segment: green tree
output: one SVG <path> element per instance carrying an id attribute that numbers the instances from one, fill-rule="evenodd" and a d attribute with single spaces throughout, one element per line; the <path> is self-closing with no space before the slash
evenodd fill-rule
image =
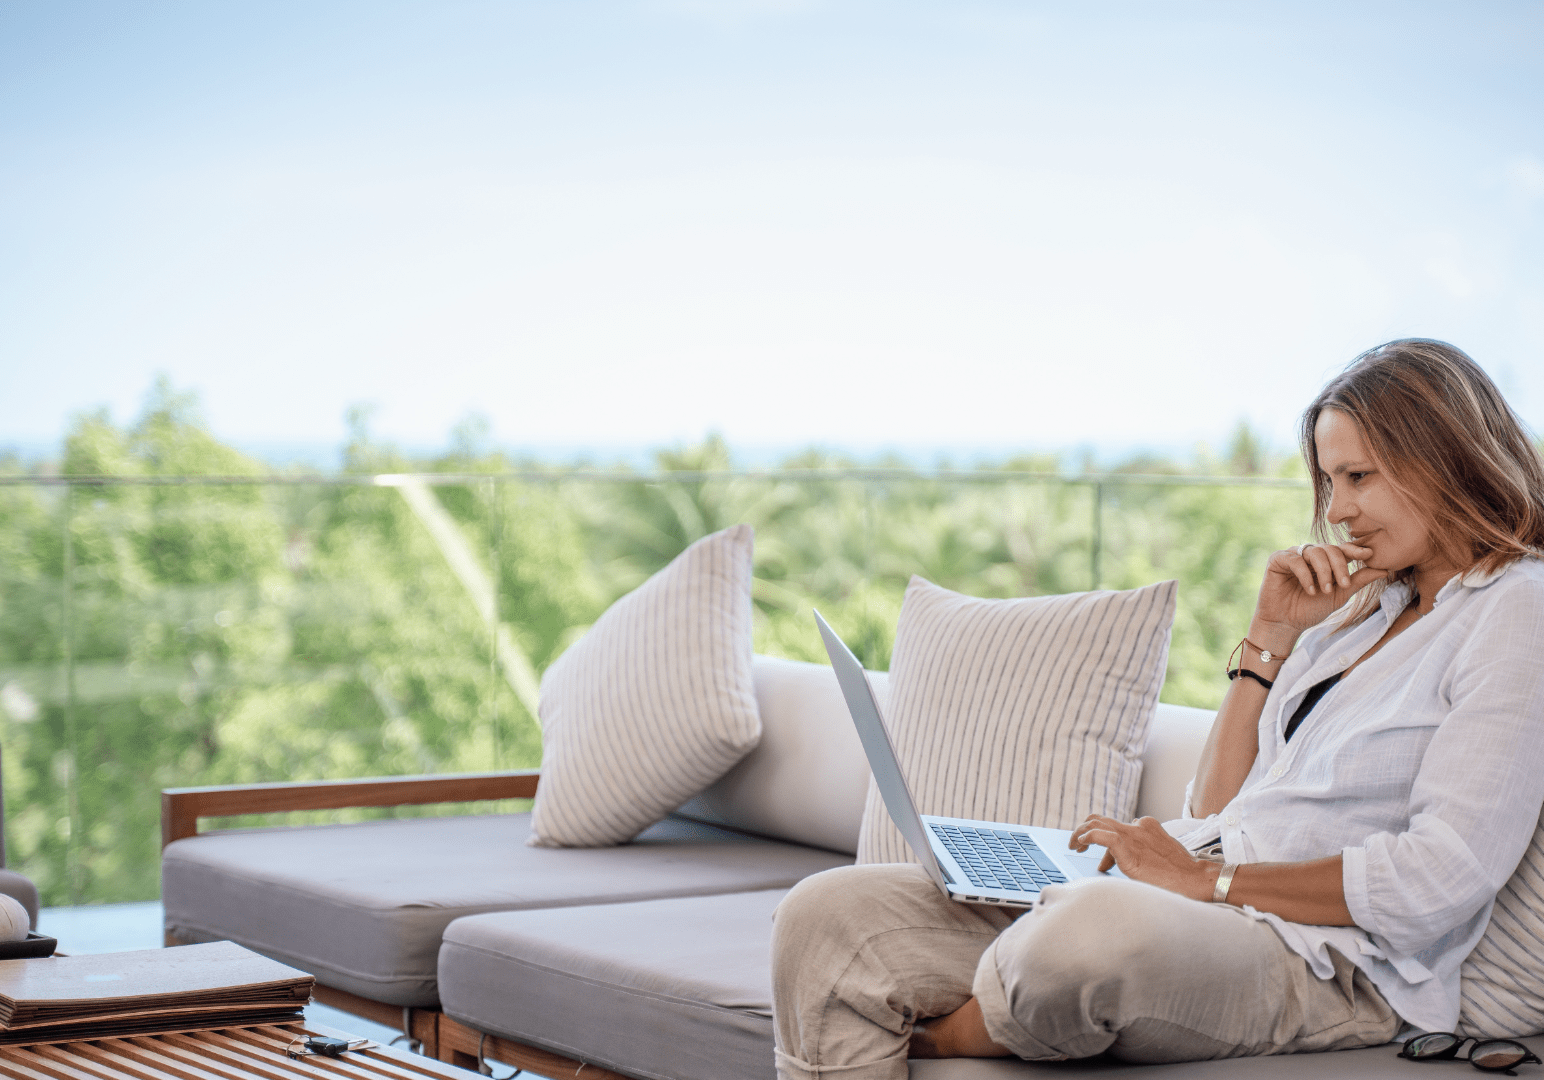
<path id="1" fill-rule="evenodd" d="M 257 483 L 265 468 L 219 441 L 204 424 L 193 398 L 158 380 L 140 417 L 120 428 L 103 412 L 75 418 L 59 463 L 66 477 L 115 477 L 118 482 L 0 487 L 0 709 L 11 856 L 54 904 L 153 897 L 158 887 L 158 791 L 162 786 L 530 766 L 540 761 L 540 732 L 498 664 L 493 625 L 404 490 L 372 483 L 373 473 L 457 473 L 428 489 L 492 585 L 491 611 L 539 673 L 616 600 L 701 537 L 742 521 L 755 527 L 755 646 L 759 652 L 824 662 L 810 610 L 817 605 L 871 668 L 888 668 L 902 597 L 913 574 L 973 596 L 1014 597 L 1080 591 L 1099 584 L 1124 589 L 1174 576 L 1181 585 L 1164 699 L 1213 707 L 1226 687 L 1220 667 L 1245 626 L 1268 552 L 1305 539 L 1312 497 L 1305 487 L 1262 486 L 1272 477 L 1302 477 L 1296 459 L 1275 460 L 1243 425 L 1229 447 L 1228 470 L 1260 479 L 1254 486 L 1187 484 L 1186 471 L 1219 469 L 1203 452 L 1189 465 L 1144 455 L 1105 475 L 1065 471 L 1057 458 L 1017 459 L 972 480 L 941 479 L 894 464 L 884 475 L 852 477 L 853 460 L 810 450 L 761 475 L 738 474 L 722 438 L 660 452 L 648 477 L 621 468 L 596 481 L 527 462 L 518 481 L 479 417 L 458 424 L 446 456 L 417 462 L 371 434 L 367 406 L 350 409 L 342 477 L 295 475 Z"/>

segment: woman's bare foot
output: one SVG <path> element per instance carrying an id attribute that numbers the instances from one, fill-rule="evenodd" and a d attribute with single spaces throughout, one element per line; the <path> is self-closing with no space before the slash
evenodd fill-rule
<path id="1" fill-rule="evenodd" d="M 973 997 L 953 1013 L 918 1024 L 914 1027 L 909 1046 L 909 1058 L 991 1057 L 1012 1057 L 1012 1051 L 993 1042 L 986 1030 L 979 1002 Z"/>

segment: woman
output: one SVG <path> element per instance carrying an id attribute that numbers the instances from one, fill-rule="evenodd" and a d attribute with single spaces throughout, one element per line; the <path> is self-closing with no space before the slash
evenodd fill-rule
<path id="1" fill-rule="evenodd" d="M 1123 875 L 1048 888 L 1024 917 L 945 900 L 916 866 L 849 867 L 808 878 L 778 908 L 774 940 L 774 996 L 780 1077 L 904 1078 L 910 1056 L 1013 1056 L 1046 1061 L 1108 1052 L 1127 1061 L 1157 1062 L 1344 1048 L 1388 1042 L 1404 1024 L 1442 1032 L 1457 1026 L 1460 965 L 1484 931 L 1496 896 L 1529 845 L 1544 798 L 1544 462 L 1484 371 L 1460 350 L 1440 342 L 1403 339 L 1364 353 L 1322 391 L 1303 416 L 1302 448 L 1315 483 L 1316 544 L 1274 553 L 1180 821 L 1127 823 L 1092 815 L 1073 832 L 1074 848 L 1103 845 Z"/>

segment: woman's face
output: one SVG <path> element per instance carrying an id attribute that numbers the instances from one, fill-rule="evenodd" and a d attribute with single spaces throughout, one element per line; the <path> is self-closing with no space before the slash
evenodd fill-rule
<path id="1" fill-rule="evenodd" d="M 1315 439 L 1319 470 L 1328 478 L 1333 490 L 1327 516 L 1331 524 L 1344 524 L 1353 541 L 1373 550 L 1365 565 L 1381 570 L 1398 571 L 1413 566 L 1420 570 L 1440 557 L 1429 531 L 1408 500 L 1391 485 L 1385 472 L 1366 448 L 1359 427 L 1349 415 L 1337 409 L 1324 408 L 1315 424 Z"/>

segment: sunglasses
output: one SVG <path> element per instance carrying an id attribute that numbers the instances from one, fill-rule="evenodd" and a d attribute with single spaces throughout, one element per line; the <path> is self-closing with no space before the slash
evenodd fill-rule
<path id="1" fill-rule="evenodd" d="M 1512 1068 L 1520 1064 L 1544 1062 L 1519 1042 L 1502 1039 L 1475 1040 L 1467 1056 L 1468 1063 L 1484 1071 L 1499 1071 L 1513 1076 Z M 1432 1033 L 1414 1037 L 1404 1043 L 1399 1056 L 1414 1061 L 1455 1060 L 1461 1048 L 1471 1041 L 1471 1037 L 1461 1037 L 1452 1033 Z"/>

